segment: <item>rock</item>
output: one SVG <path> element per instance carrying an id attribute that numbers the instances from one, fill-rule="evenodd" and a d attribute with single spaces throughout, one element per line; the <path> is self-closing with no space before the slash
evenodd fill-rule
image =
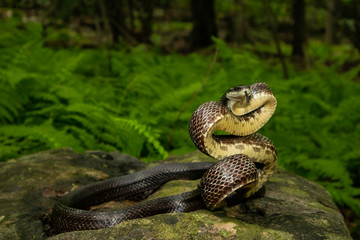
<path id="1" fill-rule="evenodd" d="M 48 238 L 52 239 L 201 239 L 351 239 L 341 214 L 327 192 L 320 186 L 290 173 L 279 167 L 266 185 L 265 197 L 248 200 L 241 204 L 226 208 L 220 211 L 212 212 L 204 209 L 189 213 L 165 214 L 124 222 L 112 228 L 86 231 L 64 233 Z M 116 152 L 108 153 L 97 151 L 91 151 L 81 154 L 74 153 L 71 149 L 59 149 L 26 156 L 0 164 L 0 239 L 34 239 L 45 238 L 39 216 L 43 213 L 49 213 L 57 198 L 78 186 L 129 173 L 140 170 L 146 167 L 141 161 L 127 155 Z M 157 192 L 150 197 L 153 198 L 171 195 L 195 189 L 199 181 L 191 181 L 179 180 L 167 183 Z M 170 162 L 213 161 L 199 152 L 195 152 L 178 157 L 172 157 L 164 161 L 158 161 L 149 165 Z"/>

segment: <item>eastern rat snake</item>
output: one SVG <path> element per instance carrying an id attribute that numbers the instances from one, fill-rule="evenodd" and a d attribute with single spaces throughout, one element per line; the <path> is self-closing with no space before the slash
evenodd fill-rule
<path id="1" fill-rule="evenodd" d="M 132 174 L 110 179 L 82 187 L 67 194 L 58 201 L 54 207 L 50 219 L 52 228 L 57 233 L 61 232 L 103 228 L 110 227 L 123 221 L 150 216 L 163 213 L 187 212 L 206 207 L 211 210 L 226 206 L 226 198 L 236 191 L 238 196 L 244 199 L 250 197 L 261 188 L 271 175 L 276 166 L 277 158 L 276 149 L 269 139 L 255 132 L 263 126 L 270 118 L 275 110 L 277 102 L 270 88 L 264 83 L 256 83 L 250 86 L 237 86 L 228 90 L 222 97 L 220 102 L 212 101 L 202 104 L 192 115 L 189 126 L 190 136 L 197 148 L 203 153 L 219 160 L 217 163 L 206 162 L 163 164 Z M 97 212 L 86 210 L 91 206 L 112 200 L 135 199 L 144 199 L 166 182 L 175 179 L 197 179 L 202 177 L 198 189 L 177 195 L 146 201 L 128 208 L 117 211 L 107 212 Z M 227 132 L 232 135 L 214 135 L 219 130 Z"/>

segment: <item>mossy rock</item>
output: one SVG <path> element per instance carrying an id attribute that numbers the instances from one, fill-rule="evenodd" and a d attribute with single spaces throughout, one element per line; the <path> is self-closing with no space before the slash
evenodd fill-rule
<path id="1" fill-rule="evenodd" d="M 53 236 L 48 239 L 204 239 L 351 239 L 341 214 L 331 199 L 327 191 L 318 185 L 288 172 L 279 167 L 266 185 L 266 192 L 264 197 L 247 200 L 244 203 L 213 212 L 204 209 L 189 213 L 163 214 L 141 219 L 130 220 L 119 224 L 112 228 L 95 230 L 64 233 Z M 39 218 L 43 213 L 49 213 L 55 202 L 57 197 L 79 186 L 116 176 L 130 173 L 146 168 L 145 164 L 134 158 L 117 152 L 107 153 L 99 151 L 91 151 L 81 154 L 74 153 L 71 149 L 59 149 L 26 156 L 0 164 L 0 239 L 38 239 L 45 238 Z M 198 181 L 189 181 L 179 180 L 167 183 L 157 192 L 150 197 L 153 198 L 166 196 L 195 189 Z M 176 157 L 171 157 L 164 161 L 158 161 L 149 165 L 173 162 L 214 161 L 198 152 Z M 118 207 L 115 203 L 106 207 Z"/>

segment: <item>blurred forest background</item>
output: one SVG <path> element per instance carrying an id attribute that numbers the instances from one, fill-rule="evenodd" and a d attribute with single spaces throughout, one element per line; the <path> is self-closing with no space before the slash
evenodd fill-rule
<path id="1" fill-rule="evenodd" d="M 266 82 L 273 90 L 278 100 L 278 108 L 273 118 L 260 132 L 273 140 L 278 150 L 280 166 L 325 186 L 341 210 L 354 238 L 360 238 L 360 36 L 360 0 L 298 0 L 280 1 L 258 0 L 125 0 L 121 1 L 99 0 L 0 0 L 0 162 L 50 148 L 71 147 L 77 152 L 99 149 L 106 151 L 119 150 L 147 161 L 166 158 L 170 154 L 181 154 L 196 150 L 188 135 L 188 122 L 193 111 L 205 101 L 218 100 L 230 86 Z"/>

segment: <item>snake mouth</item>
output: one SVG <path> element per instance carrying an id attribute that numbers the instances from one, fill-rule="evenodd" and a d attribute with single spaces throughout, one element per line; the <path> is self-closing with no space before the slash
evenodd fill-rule
<path id="1" fill-rule="evenodd" d="M 247 113 L 240 116 L 238 117 L 246 119 L 251 118 L 253 118 L 256 112 L 257 113 L 259 114 L 260 113 L 262 109 L 265 105 L 264 104 L 260 106 L 261 107 L 256 108 L 253 110 Z"/>

